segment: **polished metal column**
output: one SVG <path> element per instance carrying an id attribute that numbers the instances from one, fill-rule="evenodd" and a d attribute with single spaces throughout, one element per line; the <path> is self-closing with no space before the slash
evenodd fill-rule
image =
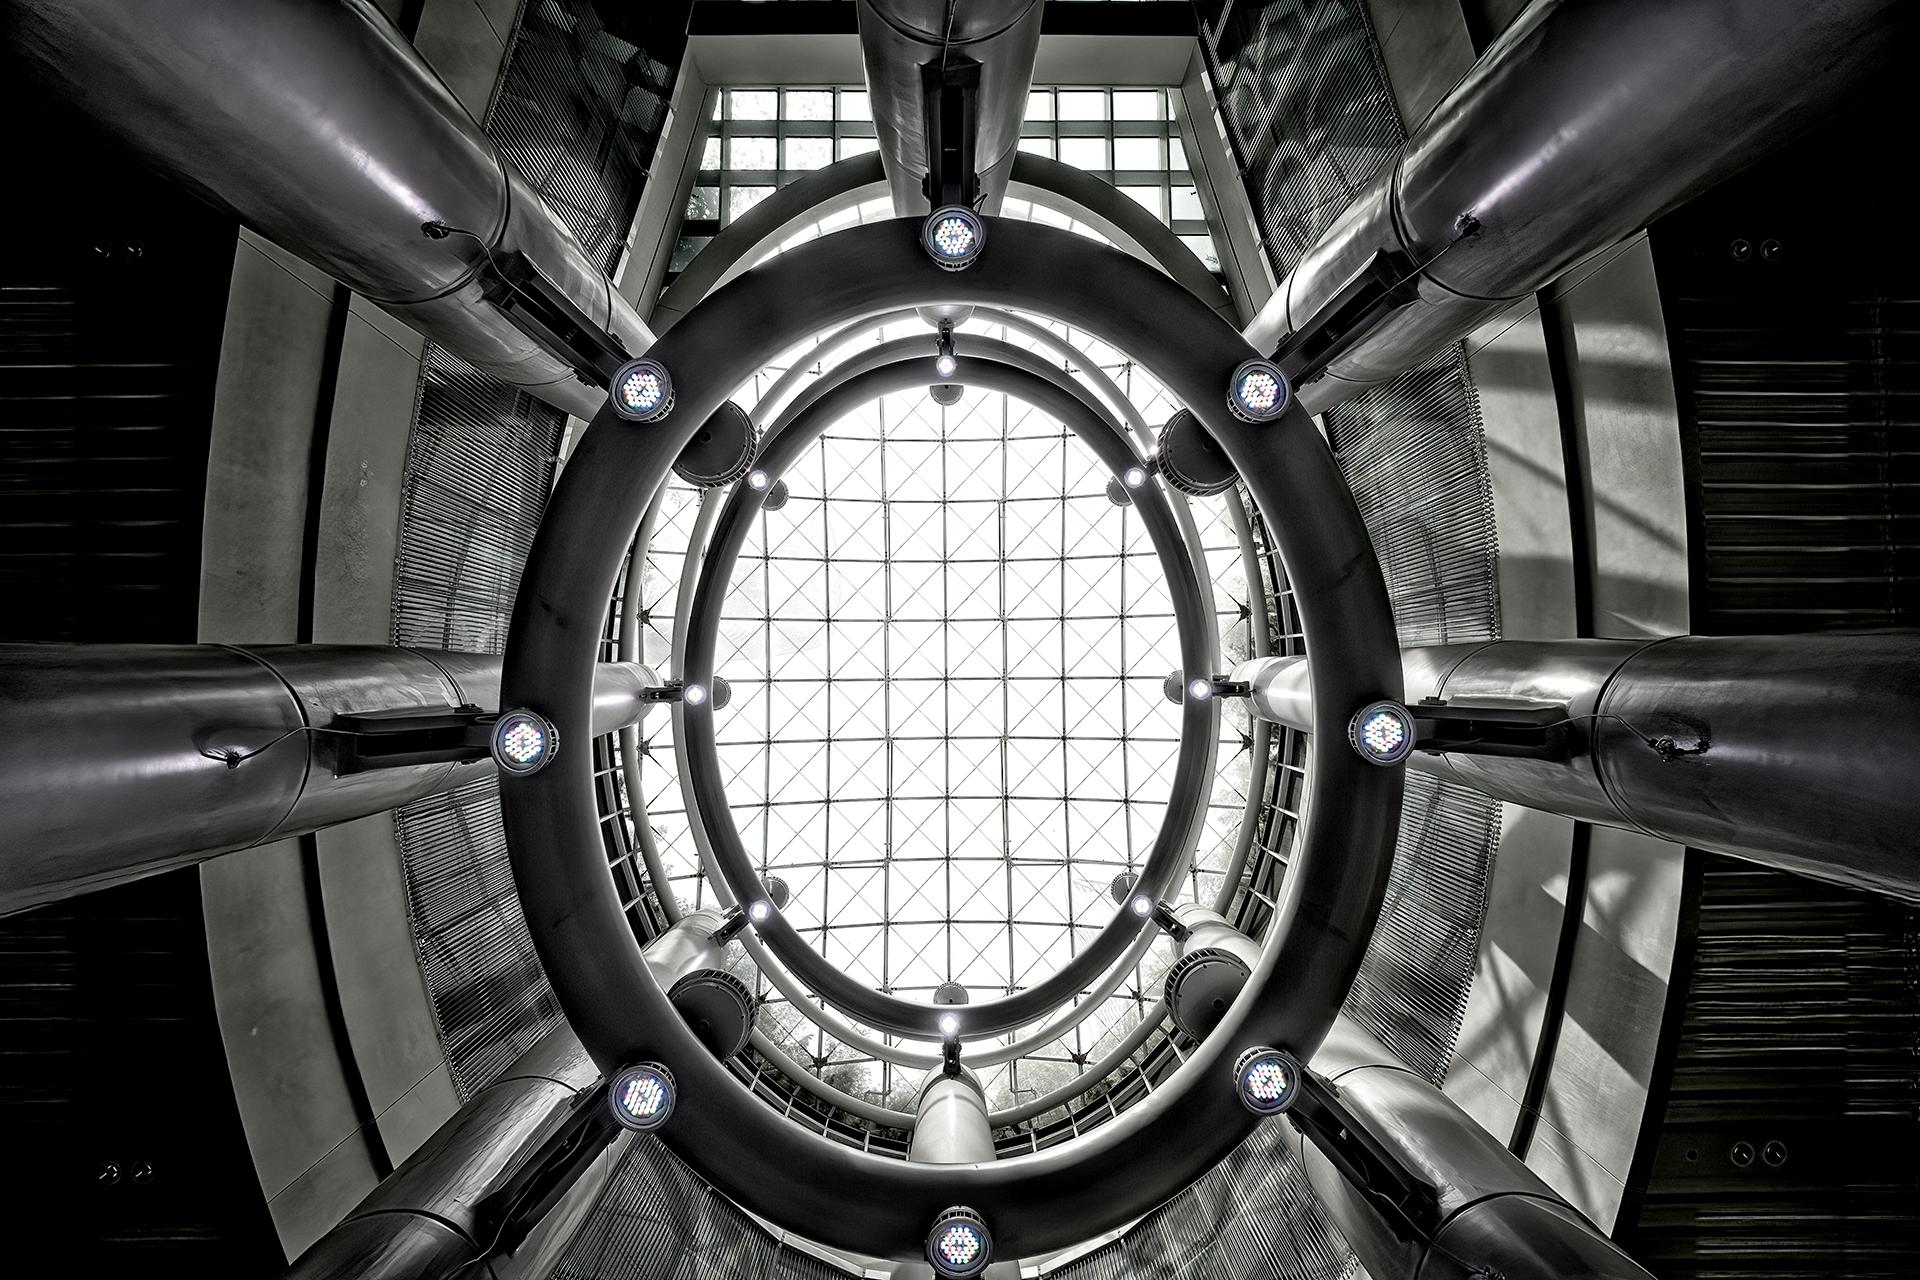
<path id="1" fill-rule="evenodd" d="M 710 908 L 687 914 L 645 948 L 644 957 L 662 989 L 699 1038 L 717 1057 L 730 1057 L 745 1047 L 752 1030 L 753 998 L 743 982 L 725 969 L 726 942 L 713 936 L 728 925 L 728 912 Z"/>
<path id="2" fill-rule="evenodd" d="M 1478 789 L 1489 796 L 1600 825 L 1618 827 L 1859 889 L 1920 902 L 1920 688 L 1920 633 L 1900 633 L 1605 640 L 1513 641 L 1416 649 L 1403 653 L 1407 702 L 1417 715 L 1421 698 L 1565 704 L 1573 749 L 1564 761 L 1458 753 L 1414 753 L 1408 766 Z M 1252 685 L 1249 703 L 1261 717 L 1304 730 L 1313 704 L 1305 659 L 1271 658 L 1240 664 L 1233 676 Z"/>
<path id="3" fill-rule="evenodd" d="M 598 1081 L 598 1071 L 570 1029 L 563 1023 L 523 1055 L 499 1078 L 476 1094 L 397 1170 L 287 1270 L 288 1280 L 429 1280 L 436 1277 L 486 1277 L 493 1273 L 474 1264 L 492 1252 L 500 1226 L 499 1192 L 570 1116 L 577 1100 Z"/>
<path id="4" fill-rule="evenodd" d="M 958 1075 L 948 1076 L 936 1067 L 923 1082 L 916 1107 L 917 1121 L 912 1134 L 908 1158 L 910 1162 L 938 1164 L 965 1164 L 991 1162 L 996 1159 L 988 1117 L 989 1112 L 979 1080 L 973 1072 L 963 1068 Z"/>
<path id="5" fill-rule="evenodd" d="M 1423 1238 L 1398 1233 L 1369 1190 L 1345 1178 L 1325 1153 L 1290 1122 L 1280 1130 L 1303 1165 L 1315 1193 L 1374 1280 L 1462 1280 L 1475 1276 L 1500 1276 L 1510 1280 L 1651 1280 L 1651 1276 L 1440 1090 L 1404 1068 L 1366 1032 L 1342 1016 L 1313 1059 L 1313 1070 L 1328 1082 L 1369 1143 L 1435 1189 L 1437 1218 Z"/>
<path id="6" fill-rule="evenodd" d="M 0 812 L 7 814 L 8 834 L 0 860 L 0 914 L 377 813 L 490 774 L 492 761 L 433 762 L 341 773 L 334 739 L 323 732 L 342 715 L 498 706 L 501 659 L 497 656 L 366 646 L 166 646 L 27 644 L 0 646 L 0 703 L 32 739 L 0 772 Z M 602 664 L 596 673 L 593 733 L 606 733 L 637 720 L 646 706 L 642 693 L 660 682 L 639 664 Z"/>

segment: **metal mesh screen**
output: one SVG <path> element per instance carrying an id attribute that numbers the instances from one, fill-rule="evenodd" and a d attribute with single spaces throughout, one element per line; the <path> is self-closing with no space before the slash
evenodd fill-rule
<path id="1" fill-rule="evenodd" d="M 1405 137 L 1361 0 L 1270 0 L 1266 3 L 1203 0 L 1199 5 L 1203 45 L 1230 141 L 1275 272 L 1283 276 L 1389 159 Z"/>
<path id="2" fill-rule="evenodd" d="M 1047 1273 L 1053 1280 L 1137 1280 L 1141 1277 L 1180 1277 L 1189 1280 L 1333 1280 L 1353 1274 L 1358 1267 L 1344 1239 L 1324 1215 L 1297 1158 L 1268 1131 L 1257 1132 L 1196 1183 L 1145 1218 L 1121 1239 Z"/>
<path id="3" fill-rule="evenodd" d="M 1499 804 L 1477 792 L 1418 773 L 1409 773 L 1395 861 L 1375 933 L 1343 1010 L 1411 1068 L 1437 1085 L 1444 1079 L 1451 1060 L 1472 981 L 1499 831 Z"/>
<path id="4" fill-rule="evenodd" d="M 453 1077 L 466 1098 L 493 1079 L 561 1020 L 557 1002 L 534 952 L 512 881 L 495 779 L 487 778 L 402 807 L 395 816 L 407 873 L 409 905 L 421 963 Z"/>
<path id="5" fill-rule="evenodd" d="M 543 0 L 526 6 L 509 52 L 508 64 L 488 114 L 487 129 L 505 155 L 580 240 L 590 260 L 610 275 L 618 264 L 644 181 L 665 124 L 674 69 L 605 27 L 591 0 Z"/>
<path id="6" fill-rule="evenodd" d="M 843 1269 L 784 1244 L 699 1179 L 653 1137 L 635 1138 L 552 1273 L 551 1280 L 663 1280 L 831 1280 L 860 1273 Z"/>
<path id="7" fill-rule="evenodd" d="M 548 495 L 566 415 L 430 344 L 426 349 L 406 472 L 393 607 L 395 643 L 484 652 L 502 651 L 519 579 Z M 590 0 L 543 0 L 524 7 L 488 117 L 487 132 L 604 271 L 616 267 L 666 115 L 673 70 L 606 28 Z M 495 783 L 491 778 L 399 809 L 395 815 L 419 954 L 454 1079 L 469 1097 L 558 1021 L 557 1003 L 536 958 L 513 887 Z"/>

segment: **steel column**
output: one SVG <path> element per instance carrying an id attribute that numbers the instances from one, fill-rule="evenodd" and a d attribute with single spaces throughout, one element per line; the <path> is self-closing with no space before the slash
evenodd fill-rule
<path id="1" fill-rule="evenodd" d="M 1512 641 L 1413 649 L 1402 654 L 1408 699 L 1507 699 L 1567 703 L 1575 745 L 1570 759 L 1559 761 L 1448 753 L 1410 756 L 1409 765 L 1501 799 L 1596 824 L 1618 827 L 1858 889 L 1920 902 L 1920 789 L 1912 785 L 1920 759 L 1920 635 L 1882 634 L 1670 638 L 1651 642 L 1615 640 Z M 1239 665 L 1234 676 L 1254 684 L 1251 706 L 1263 717 L 1304 730 L 1312 709 L 1305 658 L 1270 658 Z"/>
<path id="2" fill-rule="evenodd" d="M 489 774 L 491 761 L 420 764 L 338 774 L 336 750 L 321 730 L 342 714 L 469 705 L 498 708 L 501 659 L 497 656 L 377 647 L 283 645 L 258 647 L 25 644 L 0 646 L 0 703 L 33 732 L 32 745 L 0 773 L 0 810 L 8 815 L 9 837 L 0 865 L 0 912 L 10 912 L 380 812 Z M 639 693 L 657 681 L 639 664 L 601 664 L 596 672 L 592 728 L 596 735 L 637 720 L 646 706 Z M 230 768 L 226 753 L 259 753 Z"/>
<path id="3" fill-rule="evenodd" d="M 991 1137 L 988 1109 L 981 1084 L 970 1070 L 951 1077 L 936 1069 L 928 1074 L 920 1089 L 908 1158 L 912 1162 L 934 1164 L 965 1164 L 992 1161 L 997 1157 Z"/>

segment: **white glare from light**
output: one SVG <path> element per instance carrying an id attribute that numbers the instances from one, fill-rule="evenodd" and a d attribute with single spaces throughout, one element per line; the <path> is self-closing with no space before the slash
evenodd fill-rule
<path id="1" fill-rule="evenodd" d="M 754 469 L 749 472 L 747 479 L 748 486 L 755 491 L 765 491 L 770 487 L 771 479 L 766 471 L 759 469 Z"/>
<path id="2" fill-rule="evenodd" d="M 943 377 L 951 377 L 957 370 L 957 358 L 950 354 L 942 354 L 936 358 L 936 372 Z"/>
<path id="3" fill-rule="evenodd" d="M 1140 489 L 1144 484 L 1147 477 L 1146 471 L 1137 465 L 1126 469 L 1122 477 L 1123 482 L 1128 489 Z"/>
<path id="4" fill-rule="evenodd" d="M 1131 908 L 1136 915 L 1144 918 L 1150 916 L 1153 911 L 1153 902 L 1147 895 L 1141 894 L 1134 897 L 1131 901 Z"/>
<path id="5" fill-rule="evenodd" d="M 747 913 L 750 920 L 757 924 L 765 922 L 772 915 L 772 904 L 765 900 L 757 900 L 750 905 Z"/>
<path id="6" fill-rule="evenodd" d="M 960 1020 L 957 1014 L 948 1013 L 942 1015 L 937 1023 L 943 1036 L 950 1037 L 956 1035 L 960 1027 Z"/>
<path id="7" fill-rule="evenodd" d="M 1188 694 L 1196 701 L 1205 701 L 1211 698 L 1213 690 L 1211 682 L 1203 678 L 1195 678 L 1188 683 Z"/>
<path id="8" fill-rule="evenodd" d="M 704 686 L 697 684 L 686 684 L 682 691 L 682 699 L 687 705 L 698 706 L 705 702 L 707 698 L 707 691 Z"/>

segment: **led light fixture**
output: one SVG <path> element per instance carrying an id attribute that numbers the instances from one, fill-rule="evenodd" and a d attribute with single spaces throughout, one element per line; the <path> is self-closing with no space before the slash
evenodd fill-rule
<path id="1" fill-rule="evenodd" d="M 772 482 L 770 477 L 766 471 L 757 468 L 750 471 L 745 479 L 749 488 L 755 491 L 763 492 L 767 490 Z"/>
<path id="2" fill-rule="evenodd" d="M 1281 1114 L 1291 1107 L 1297 1095 L 1302 1073 L 1298 1062 L 1288 1053 L 1271 1047 L 1253 1047 L 1241 1054 L 1234 1064 L 1233 1075 L 1236 1089 L 1243 1103 L 1250 1111 L 1263 1116 Z"/>
<path id="3" fill-rule="evenodd" d="M 704 686 L 696 683 L 690 683 L 683 686 L 681 693 L 682 700 L 686 705 L 697 706 L 707 702 L 707 691 Z"/>
<path id="4" fill-rule="evenodd" d="M 952 323 L 948 321 L 941 323 L 936 344 L 935 370 L 941 378 L 950 378 L 957 372 L 958 366 L 957 356 L 952 335 Z"/>
<path id="5" fill-rule="evenodd" d="M 773 906 L 771 902 L 764 900 L 757 900 L 750 905 L 747 912 L 749 919 L 756 924 L 762 923 L 769 919 L 773 911 Z"/>
<path id="6" fill-rule="evenodd" d="M 957 1035 L 960 1028 L 960 1020 L 958 1014 L 949 1013 L 941 1015 L 937 1023 L 943 1036 L 950 1037 Z"/>
<path id="7" fill-rule="evenodd" d="M 1355 751 L 1371 763 L 1388 766 L 1400 763 L 1413 751 L 1416 743 L 1416 732 L 1412 714 L 1398 702 L 1383 700 L 1368 705 L 1350 719 L 1348 730 L 1349 743 Z"/>
<path id="8" fill-rule="evenodd" d="M 990 1262 L 992 1250 L 991 1237 L 981 1216 L 968 1208 L 956 1206 L 943 1211 L 936 1219 L 927 1241 L 927 1256 L 937 1274 L 950 1280 L 966 1280 L 981 1273 Z"/>
<path id="9" fill-rule="evenodd" d="M 665 367 L 657 361 L 645 357 L 631 361 L 621 367 L 610 384 L 611 405 L 619 416 L 635 422 L 655 422 L 667 416 L 674 406 L 674 389 L 672 380 Z"/>
<path id="10" fill-rule="evenodd" d="M 1188 682 L 1187 691 L 1190 697 L 1196 701 L 1207 701 L 1213 696 L 1213 685 L 1211 681 L 1204 678 L 1197 677 Z"/>
<path id="11" fill-rule="evenodd" d="M 517 775 L 527 775 L 537 772 L 552 759 L 557 749 L 557 733 L 551 721 L 534 712 L 520 709 L 502 714 L 494 725 L 489 738 L 490 753 L 501 772 Z"/>
<path id="12" fill-rule="evenodd" d="M 672 1113 L 676 1099 L 676 1082 L 668 1068 L 658 1062 L 643 1062 L 623 1069 L 612 1080 L 608 1094 L 609 1104 L 618 1123 L 625 1128 L 639 1132 L 649 1132 L 660 1128 Z"/>
<path id="13" fill-rule="evenodd" d="M 1130 466 L 1123 472 L 1122 480 L 1127 489 L 1139 489 L 1145 484 L 1147 476 L 1145 469 L 1139 466 Z"/>
<path id="14" fill-rule="evenodd" d="M 1227 405 L 1236 418 L 1249 423 L 1267 422 L 1279 417 L 1286 409 L 1289 399 L 1289 390 L 1284 374 L 1271 362 L 1260 358 L 1244 362 L 1236 368 L 1231 378 Z"/>
<path id="15" fill-rule="evenodd" d="M 930 215 L 923 226 L 922 237 L 923 246 L 936 263 L 946 270 L 960 270 L 968 266 L 978 257 L 984 246 L 986 229 L 979 216 L 965 206 L 954 205 L 941 208 Z"/>
<path id="16" fill-rule="evenodd" d="M 1153 900 L 1144 894 L 1134 896 L 1130 904 L 1132 911 L 1139 917 L 1146 918 L 1153 914 L 1154 904 Z"/>

